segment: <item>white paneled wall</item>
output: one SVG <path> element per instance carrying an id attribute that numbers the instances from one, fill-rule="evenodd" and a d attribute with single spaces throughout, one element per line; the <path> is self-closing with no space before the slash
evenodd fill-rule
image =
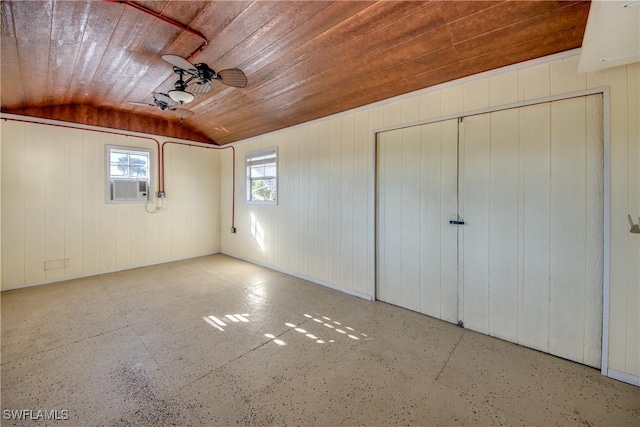
<path id="1" fill-rule="evenodd" d="M 610 87 L 610 123 L 611 169 L 610 195 L 611 199 L 610 224 L 611 237 L 609 309 L 610 313 L 608 365 L 612 374 L 640 378 L 640 235 L 630 234 L 627 215 L 640 216 L 640 132 L 639 128 L 640 64 L 618 67 L 605 71 L 583 74 L 577 74 L 578 56 L 574 54 L 509 68 L 412 94 L 279 132 L 238 143 L 237 169 L 238 191 L 236 195 L 238 234 L 222 233 L 221 247 L 224 252 L 356 293 L 374 296 L 374 208 L 375 192 L 374 131 L 382 128 L 495 106 L 594 88 Z M 244 201 L 244 152 L 274 146 L 279 147 L 280 181 L 278 206 L 247 205 Z M 230 190 L 230 154 L 222 154 L 222 230 L 227 231 Z M 264 249 L 260 248 L 251 233 L 251 214 L 264 230 Z"/>
<path id="2" fill-rule="evenodd" d="M 156 143 L 148 139 L 13 121 L 3 121 L 2 128 L 2 290 L 134 267 L 219 252 L 219 154 L 212 150 L 183 146 L 167 145 L 165 160 L 166 168 L 165 189 L 168 196 L 164 201 L 164 208 L 156 214 L 146 213 L 144 204 L 105 204 L 105 145 L 117 145 L 152 149 L 152 187 L 158 189 L 158 155 Z"/>
<path id="3" fill-rule="evenodd" d="M 360 113 L 297 128 L 280 135 L 262 138 L 255 144 L 241 144 L 236 147 L 237 186 L 236 201 L 236 218 L 237 234 L 223 233 L 225 244 L 224 252 L 360 294 L 368 295 L 372 266 L 369 252 L 373 239 L 369 231 L 374 216 L 370 208 L 371 199 L 372 161 L 368 115 Z M 244 163 L 246 153 L 278 146 L 278 206 L 245 204 L 246 192 Z M 221 153 L 223 206 L 222 211 L 222 230 L 227 231 L 230 220 L 227 202 L 230 198 L 231 153 Z"/>

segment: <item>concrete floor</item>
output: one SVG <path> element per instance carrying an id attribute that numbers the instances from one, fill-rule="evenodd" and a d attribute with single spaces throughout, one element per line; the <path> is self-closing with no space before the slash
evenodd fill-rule
<path id="1" fill-rule="evenodd" d="M 600 371 L 460 328 L 456 326 L 380 302 L 370 302 L 219 254 L 195 259 L 3 293 L 1 304 L 1 389 L 2 425 L 144 426 L 169 425 L 411 425 L 553 425 L 640 426 L 640 388 L 602 377 Z M 68 421 L 7 421 L 5 409 L 57 410 L 60 418 L 68 411 Z"/>

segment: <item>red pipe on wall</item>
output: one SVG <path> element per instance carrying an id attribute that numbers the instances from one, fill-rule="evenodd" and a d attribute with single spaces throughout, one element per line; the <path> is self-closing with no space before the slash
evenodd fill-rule
<path id="1" fill-rule="evenodd" d="M 164 145 L 169 144 L 186 145 L 192 147 L 198 147 L 208 149 L 215 149 L 219 150 L 228 149 L 232 150 L 232 201 L 231 226 L 235 229 L 235 202 L 236 180 L 235 173 L 236 169 L 235 154 L 235 146 L 221 147 L 196 145 L 184 142 L 170 141 L 166 141 L 161 144 L 158 140 L 148 137 L 104 130 L 90 129 L 84 129 L 77 127 L 62 124 L 52 123 L 42 123 L 34 121 L 11 118 L 2 118 L 2 120 L 8 120 L 18 122 L 51 126 L 78 130 L 82 130 L 103 133 L 107 134 L 124 136 L 150 140 L 156 143 L 158 150 L 158 191 L 164 191 Z"/>
<path id="2" fill-rule="evenodd" d="M 154 11 L 146 8 L 145 7 L 127 0 L 101 0 L 105 2 L 126 4 L 127 5 L 153 17 L 180 29 L 203 40 L 203 44 L 186 58 L 190 62 L 202 51 L 208 46 L 208 42 L 205 36 L 198 32 L 183 24 Z"/>
<path id="3" fill-rule="evenodd" d="M 164 191 L 164 173 L 165 169 L 164 158 L 164 151 L 165 145 L 171 144 L 182 145 L 186 145 L 190 147 L 194 147 L 206 149 L 220 150 L 231 149 L 232 151 L 232 202 L 231 223 L 231 227 L 235 229 L 235 203 L 236 181 L 236 154 L 234 146 L 221 147 L 213 146 L 195 145 L 184 142 L 170 141 L 164 141 L 161 146 L 161 157 L 160 155 L 161 163 L 160 170 L 162 173 L 160 180 L 160 191 Z"/>
<path id="4" fill-rule="evenodd" d="M 77 127 L 62 124 L 52 123 L 41 123 L 36 121 L 24 120 L 13 118 L 4 118 L 3 116 L 2 120 L 8 120 L 23 123 L 37 124 L 58 127 L 71 129 L 88 131 L 108 134 L 113 135 L 119 135 L 129 137 L 133 137 L 143 139 L 147 139 L 152 141 L 156 143 L 159 153 L 161 148 L 159 141 L 153 138 L 149 137 L 134 135 L 129 135 L 125 133 L 114 132 L 105 130 L 93 129 L 84 129 Z M 160 170 L 158 177 L 160 180 Z"/>

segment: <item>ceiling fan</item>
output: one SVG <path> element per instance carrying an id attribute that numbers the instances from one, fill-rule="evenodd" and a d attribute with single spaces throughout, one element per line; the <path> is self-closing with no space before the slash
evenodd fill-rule
<path id="1" fill-rule="evenodd" d="M 217 72 L 204 63 L 193 64 L 180 56 L 167 54 L 161 58 L 173 66 L 173 71 L 180 76 L 174 85 L 175 89 L 168 92 L 168 96 L 174 101 L 178 103 L 183 104 L 190 102 L 195 98 L 194 94 L 206 93 L 212 91 L 211 81 L 216 80 L 226 85 L 234 87 L 243 88 L 247 86 L 247 78 L 243 71 L 237 68 L 221 70 Z"/>
<path id="2" fill-rule="evenodd" d="M 184 119 L 188 118 L 194 115 L 194 112 L 186 109 L 174 107 L 177 103 L 168 94 L 156 92 L 153 92 L 153 103 L 149 103 L 129 101 L 130 104 L 140 106 L 150 106 L 159 108 L 161 110 L 167 110 L 171 112 L 180 118 L 180 124 L 182 125 Z"/>

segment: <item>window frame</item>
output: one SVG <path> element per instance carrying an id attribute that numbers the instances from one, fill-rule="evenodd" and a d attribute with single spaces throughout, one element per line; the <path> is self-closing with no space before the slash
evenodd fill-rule
<path id="1" fill-rule="evenodd" d="M 152 184 L 153 160 L 153 151 L 149 148 L 114 145 L 105 145 L 105 204 L 140 204 L 147 203 L 153 199 L 153 192 L 151 188 Z M 128 155 L 146 155 L 148 159 L 147 168 L 146 179 L 124 178 L 112 177 L 111 172 L 111 155 L 112 151 L 116 151 L 127 152 Z M 112 179 L 120 179 L 134 181 L 146 181 L 147 185 L 147 198 L 144 200 L 112 200 Z"/>
<path id="2" fill-rule="evenodd" d="M 277 206 L 279 197 L 279 181 L 278 177 L 279 173 L 278 157 L 279 159 L 278 147 L 274 147 L 272 148 L 248 152 L 245 155 L 245 204 Z M 275 175 L 267 178 L 275 180 L 275 200 L 256 200 L 252 199 L 252 180 L 250 172 L 250 168 L 255 165 L 250 164 L 251 160 L 260 157 L 268 156 L 269 155 L 274 155 Z"/>

